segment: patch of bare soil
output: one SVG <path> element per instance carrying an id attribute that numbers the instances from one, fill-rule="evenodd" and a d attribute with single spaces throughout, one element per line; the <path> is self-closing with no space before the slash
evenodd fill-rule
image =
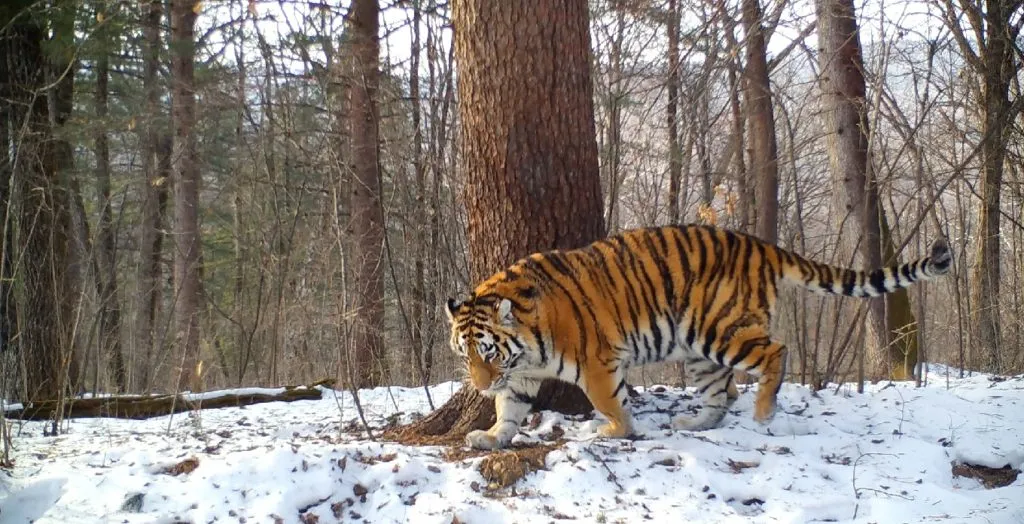
<path id="1" fill-rule="evenodd" d="M 565 441 L 560 441 L 553 444 L 543 444 L 515 449 L 511 449 L 491 452 L 485 456 L 478 466 L 478 470 L 487 481 L 489 490 L 500 489 L 510 486 L 534 471 L 545 469 L 546 456 L 552 451 L 562 446 Z"/>
<path id="2" fill-rule="evenodd" d="M 975 479 L 982 483 L 985 488 L 990 489 L 1007 486 L 1015 482 L 1020 472 L 1007 465 L 1000 468 L 994 468 L 962 462 L 952 462 L 952 474 L 956 477 L 966 477 Z"/>

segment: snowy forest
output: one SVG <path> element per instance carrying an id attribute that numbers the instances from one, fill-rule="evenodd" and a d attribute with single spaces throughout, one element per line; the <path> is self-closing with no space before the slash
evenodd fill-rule
<path id="1" fill-rule="evenodd" d="M 699 442 L 708 449 L 697 465 L 728 463 L 723 472 L 687 478 L 693 522 L 790 518 L 916 522 L 930 497 L 947 501 L 946 513 L 970 521 L 999 500 L 1019 498 L 1024 480 L 1006 482 L 1017 495 L 993 494 L 961 504 L 934 485 L 962 491 L 957 468 L 986 468 L 978 482 L 1024 467 L 1024 454 L 1013 430 L 1024 418 L 1024 95 L 1024 3 L 1020 0 L 534 0 L 338 0 L 9 0 L 0 7 L 0 199 L 4 215 L 0 267 L 0 469 L 15 478 L 0 483 L 0 521 L 103 521 L 129 514 L 204 523 L 246 506 L 253 521 L 316 522 L 333 514 L 336 520 L 474 522 L 516 515 L 492 495 L 517 484 L 488 477 L 470 498 L 433 507 L 413 493 L 421 474 L 446 476 L 432 490 L 467 489 L 473 479 L 450 463 L 480 460 L 481 454 L 435 456 L 418 448 L 453 444 L 495 418 L 492 402 L 458 385 L 466 373 L 450 347 L 445 302 L 517 259 L 540 250 L 575 247 L 635 227 L 702 222 L 745 232 L 819 262 L 874 269 L 924 257 L 934 239 L 947 238 L 955 259 L 946 278 L 866 301 L 782 291 L 772 328 L 789 347 L 788 376 L 780 397 L 790 408 L 774 434 L 821 435 L 821 440 L 760 442 L 745 395 L 728 434 Z M 75 434 L 76 418 L 86 417 L 74 455 L 124 432 L 164 450 L 159 461 L 139 446 L 102 465 L 145 463 L 145 478 L 193 473 L 224 445 L 226 453 L 253 453 L 241 440 L 267 437 L 233 425 L 249 416 L 276 427 L 271 445 L 322 440 L 335 447 L 312 460 L 276 450 L 264 474 L 249 472 L 278 494 L 260 514 L 244 498 L 219 506 L 173 506 L 155 500 L 126 488 L 100 503 L 77 479 L 18 484 L 18 462 L 42 466 L 46 437 Z M 568 447 L 561 436 L 593 437 L 590 405 L 569 387 L 554 388 L 520 438 L 548 452 L 546 468 L 594 469 L 580 483 L 629 501 L 623 508 L 582 511 L 544 499 L 527 504 L 526 518 L 634 521 L 639 507 L 657 521 L 655 484 L 625 486 L 634 470 L 607 457 L 642 447 L 660 476 L 696 463 L 684 455 L 658 456 L 696 441 L 682 438 Z M 859 462 L 863 482 L 885 482 L 884 457 L 871 470 L 858 443 L 882 441 L 826 423 L 822 416 L 855 420 L 913 436 L 884 452 L 918 456 L 899 471 L 953 462 L 953 480 L 918 479 L 914 493 L 856 483 Z M 802 457 L 840 477 L 853 471 L 853 489 L 834 494 L 814 486 L 703 496 L 730 475 L 752 485 L 771 462 Z M 653 413 L 675 408 L 663 393 L 687 395 L 681 366 L 668 363 L 630 370 L 629 381 Z M 295 482 L 342 482 L 346 495 L 278 493 L 270 480 L 290 470 Z M 911 397 L 934 411 L 921 433 L 902 410 Z M 520 486 L 527 493 L 577 481 L 568 473 Z M 530 473 L 546 465 L 520 453 L 510 461 Z M 978 424 L 991 429 L 966 439 L 952 434 Z M 654 434 L 664 428 L 656 414 L 640 424 Z M 215 475 L 187 488 L 202 497 Z M 67 493 L 94 508 L 77 515 Z M 1024 518 L 1009 505 L 991 518 Z M 383 511 L 380 501 L 406 506 L 405 513 Z M 723 452 L 722 441 L 745 449 L 743 456 Z M 798 496 L 824 497 L 812 511 Z M 805 426 L 793 421 L 806 412 L 820 415 Z M 805 474 L 791 463 L 775 477 Z M 822 405 L 817 392 L 844 392 Z M 235 481 L 247 474 L 217 463 Z M 185 452 L 165 451 L 181 435 Z M 992 451 L 965 451 L 969 439 Z M 234 395 L 222 407 L 216 390 Z M 88 404 L 109 397 L 123 404 Z"/>

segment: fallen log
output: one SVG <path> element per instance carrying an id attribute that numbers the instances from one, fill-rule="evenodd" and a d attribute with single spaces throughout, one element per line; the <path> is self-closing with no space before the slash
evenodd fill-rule
<path id="1" fill-rule="evenodd" d="M 99 418 L 104 417 L 141 420 L 194 410 L 236 407 L 271 402 L 289 402 L 303 400 L 318 400 L 322 398 L 322 389 L 317 386 L 332 387 L 334 382 L 328 379 L 306 386 L 288 386 L 277 388 L 249 388 L 196 394 L 192 393 L 156 395 L 124 395 L 90 398 L 73 398 L 62 401 L 50 400 L 30 402 L 21 407 L 5 410 L 5 417 L 9 419 L 30 420 L 52 420 L 63 406 L 63 418 Z"/>

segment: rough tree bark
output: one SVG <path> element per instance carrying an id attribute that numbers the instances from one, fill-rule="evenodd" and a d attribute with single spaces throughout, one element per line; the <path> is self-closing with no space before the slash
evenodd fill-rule
<path id="1" fill-rule="evenodd" d="M 163 0 L 151 0 L 147 2 L 143 28 L 144 37 L 143 54 L 143 82 L 146 95 L 145 110 L 145 120 L 141 127 L 143 189 L 144 199 L 141 210 L 142 215 L 138 231 L 139 251 L 138 283 L 134 330 L 134 350 L 138 356 L 138 364 L 135 370 L 138 375 L 138 387 L 143 391 L 150 390 L 154 361 L 157 318 L 161 293 L 161 259 L 163 248 L 163 229 L 168 197 L 168 183 L 170 175 L 170 140 L 164 134 L 164 120 L 161 116 L 160 101 L 161 91 L 158 81 L 159 61 L 161 45 L 160 28 Z"/>
<path id="2" fill-rule="evenodd" d="M 14 248 L 21 263 L 14 266 L 17 339 L 23 370 L 23 400 L 60 399 L 77 381 L 77 368 L 73 351 L 73 310 L 76 300 L 69 291 L 72 286 L 69 268 L 70 211 L 66 188 L 62 181 L 65 158 L 60 143 L 52 135 L 53 127 L 62 124 L 67 115 L 51 114 L 47 99 L 54 98 L 53 111 L 58 112 L 58 95 L 68 97 L 70 93 L 46 93 L 47 84 L 53 89 L 67 89 L 71 80 L 67 78 L 53 85 L 46 73 L 50 65 L 44 53 L 47 36 L 40 13 L 27 11 L 34 2 L 16 2 L 0 8 L 0 23 L 4 28 L 0 43 L 8 72 L 1 81 L 9 98 L 0 102 L 9 105 L 7 113 L 11 118 L 10 138 L 13 143 L 12 185 L 10 197 L 16 205 Z"/>
<path id="3" fill-rule="evenodd" d="M 759 0 L 742 0 L 742 18 L 746 39 L 746 65 L 743 70 L 744 88 L 747 117 L 747 126 L 750 143 L 750 172 L 755 182 L 754 198 L 757 211 L 754 220 L 754 234 L 768 242 L 776 242 L 778 225 L 778 179 L 777 144 L 766 48 L 765 30 L 762 26 L 762 13 Z"/>
<path id="4" fill-rule="evenodd" d="M 172 50 L 171 70 L 172 80 L 172 120 L 174 124 L 174 222 L 175 343 L 179 352 L 173 356 L 181 364 L 175 375 L 174 391 L 180 391 L 183 387 L 197 392 L 203 389 L 199 349 L 199 315 L 202 302 L 202 262 L 199 223 L 199 189 L 200 179 L 197 140 L 194 130 L 196 119 L 195 81 L 194 77 L 195 39 L 194 28 L 199 4 L 197 0 L 171 0 Z"/>
<path id="5" fill-rule="evenodd" d="M 461 172 L 465 182 L 465 200 L 469 217 L 468 232 L 472 281 L 478 281 L 527 254 L 545 249 L 578 247 L 605 235 L 593 111 L 587 2 L 583 0 L 564 2 L 544 1 L 531 4 L 485 0 L 460 0 L 454 4 L 455 50 L 459 67 Z M 460 437 L 470 430 L 488 427 L 494 420 L 493 401 L 478 394 L 472 387 L 464 387 L 446 404 L 424 419 L 403 429 L 404 435 L 440 435 Z M 580 389 L 562 382 L 546 381 L 539 395 L 535 409 L 554 409 L 567 412 L 589 412 L 592 408 Z"/>
<path id="6" fill-rule="evenodd" d="M 383 384 L 387 374 L 382 333 L 384 315 L 383 302 L 383 273 L 384 223 L 380 192 L 379 161 L 379 122 L 377 94 L 380 73 L 378 64 L 380 48 L 378 30 L 379 0 L 354 0 L 350 14 L 351 49 L 353 53 L 352 81 L 350 85 L 350 104 L 349 123 L 351 146 L 352 181 L 350 185 L 352 249 L 352 307 L 355 315 L 349 347 L 351 353 L 349 373 L 353 387 L 364 388 Z"/>
<path id="7" fill-rule="evenodd" d="M 883 267 L 883 254 L 894 253 L 891 238 L 881 232 L 889 230 L 880 208 L 877 183 L 868 154 L 868 138 L 869 126 L 865 96 L 866 88 L 858 29 L 852 0 L 817 0 L 817 7 L 821 76 L 825 122 L 831 168 L 836 189 L 837 209 L 843 210 L 838 218 L 843 225 L 839 233 L 845 244 L 844 248 L 848 253 L 859 252 L 863 266 L 869 268 Z M 869 306 L 869 330 L 871 334 L 867 347 L 872 376 L 905 379 L 911 376 L 917 359 L 916 330 L 906 289 L 872 300 Z"/>

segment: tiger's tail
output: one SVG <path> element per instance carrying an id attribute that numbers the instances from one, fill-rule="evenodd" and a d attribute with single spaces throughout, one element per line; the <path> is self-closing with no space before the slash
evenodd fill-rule
<path id="1" fill-rule="evenodd" d="M 786 253 L 782 258 L 782 281 L 805 287 L 814 293 L 842 295 L 854 297 L 874 297 L 900 289 L 905 288 L 918 281 L 935 279 L 950 272 L 952 262 L 952 253 L 947 242 L 942 238 L 933 243 L 929 256 L 906 264 L 865 271 L 834 267 L 829 265 L 812 261 L 792 253 Z"/>

